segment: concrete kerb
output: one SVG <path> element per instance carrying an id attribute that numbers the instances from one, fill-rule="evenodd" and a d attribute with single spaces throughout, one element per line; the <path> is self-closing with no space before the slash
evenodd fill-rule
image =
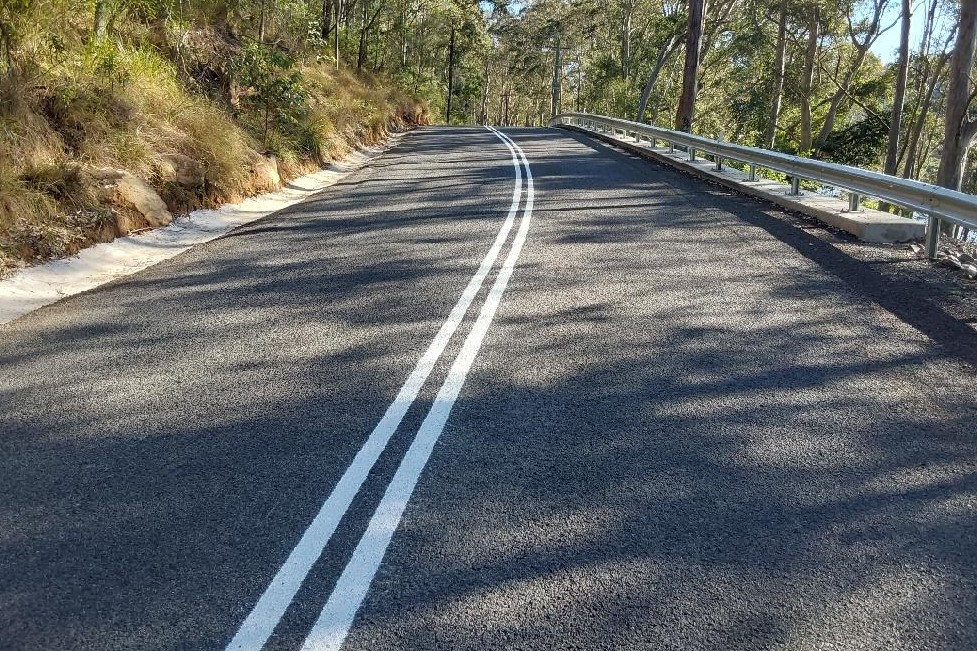
<path id="1" fill-rule="evenodd" d="M 642 144 L 628 141 L 615 135 L 596 132 L 571 125 L 559 125 L 559 128 L 570 130 L 595 138 L 645 158 L 669 165 L 699 178 L 717 183 L 729 189 L 765 200 L 787 209 L 813 217 L 831 226 L 850 233 L 860 240 L 871 243 L 891 243 L 911 241 L 923 238 L 925 231 L 925 223 L 904 218 L 867 208 L 852 212 L 846 199 L 813 194 L 790 195 L 791 186 L 767 179 L 750 180 L 748 174 L 725 165 L 719 171 L 716 164 L 700 157 L 695 160 L 689 160 L 686 154 L 678 150 L 672 151 L 667 147 L 652 149 L 649 142 Z"/>

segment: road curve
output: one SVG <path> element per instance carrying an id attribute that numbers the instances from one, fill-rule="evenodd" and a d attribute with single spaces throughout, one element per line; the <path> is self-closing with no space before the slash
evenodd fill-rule
<path id="1" fill-rule="evenodd" d="M 379 159 L 318 196 L 142 272 L 0 325 L 0 649 L 689 649 L 977 649 L 977 402 L 971 393 L 977 347 L 974 330 L 784 219 L 769 207 L 559 130 L 430 128 L 416 131 Z"/>

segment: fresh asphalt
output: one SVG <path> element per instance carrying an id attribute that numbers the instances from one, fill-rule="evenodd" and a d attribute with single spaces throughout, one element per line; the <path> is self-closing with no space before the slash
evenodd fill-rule
<path id="1" fill-rule="evenodd" d="M 524 150 L 535 181 L 535 207 L 526 243 L 487 335 L 344 644 L 343 649 L 977 649 L 977 402 L 972 393 L 977 336 L 904 287 L 894 287 L 766 206 L 563 131 L 514 128 L 505 132 Z M 314 198 L 130 277 L 0 326 L 0 649 L 224 649 L 231 640 L 424 353 L 492 244 L 511 205 L 515 170 L 507 147 L 488 130 L 430 128 L 414 132 L 376 162 Z M 493 270 L 401 424 L 264 648 L 298 650 L 311 631 L 466 338 L 496 277 Z"/>

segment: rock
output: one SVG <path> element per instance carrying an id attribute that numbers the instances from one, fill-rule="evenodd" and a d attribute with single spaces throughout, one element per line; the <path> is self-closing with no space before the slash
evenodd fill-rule
<path id="1" fill-rule="evenodd" d="M 265 156 L 258 154 L 252 164 L 252 174 L 254 184 L 258 190 L 278 190 L 281 186 L 281 178 L 278 169 L 277 158 L 273 155 Z"/>
<path id="2" fill-rule="evenodd" d="M 116 185 L 116 192 L 120 199 L 134 207 L 146 220 L 148 226 L 155 227 L 167 225 L 174 220 L 165 203 L 155 191 L 144 181 L 126 172 Z"/>
<path id="3" fill-rule="evenodd" d="M 90 171 L 92 178 L 93 178 L 104 186 L 113 186 L 128 172 L 112 168 L 96 168 Z"/>
<path id="4" fill-rule="evenodd" d="M 188 188 L 197 188 L 205 185 L 205 170 L 203 165 L 197 161 L 183 154 L 174 153 L 161 156 L 156 165 L 162 180 L 175 183 Z"/>
<path id="5" fill-rule="evenodd" d="M 116 231 L 121 235 L 141 228 L 164 226 L 172 222 L 173 218 L 165 203 L 155 190 L 144 181 L 126 171 L 103 168 L 92 171 L 94 176 L 101 184 L 101 197 L 119 207 L 116 212 Z"/>

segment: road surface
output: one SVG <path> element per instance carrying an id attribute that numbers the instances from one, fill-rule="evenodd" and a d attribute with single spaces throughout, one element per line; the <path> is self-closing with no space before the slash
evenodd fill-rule
<path id="1" fill-rule="evenodd" d="M 57 303 L 0 328 L 0 649 L 348 649 L 977 649 L 977 402 L 973 395 L 977 338 L 970 328 L 765 206 L 568 132 L 544 129 L 425 128 L 412 133 L 386 155 L 318 196 L 130 277 Z"/>

